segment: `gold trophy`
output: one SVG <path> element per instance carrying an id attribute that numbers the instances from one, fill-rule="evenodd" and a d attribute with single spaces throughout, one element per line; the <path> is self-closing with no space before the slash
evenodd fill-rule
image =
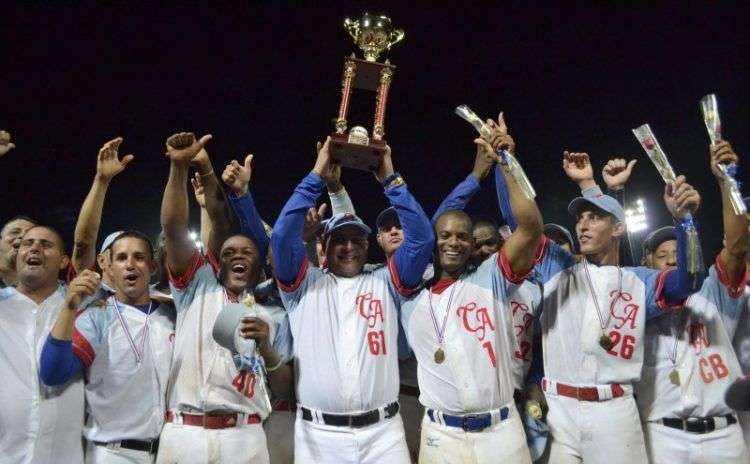
<path id="1" fill-rule="evenodd" d="M 341 100 L 335 126 L 335 131 L 331 136 L 330 152 L 334 161 L 344 166 L 362 170 L 374 171 L 379 167 L 386 147 L 384 124 L 387 98 L 395 67 L 387 60 L 382 63 L 377 61 L 379 55 L 404 38 L 404 31 L 393 27 L 390 18 L 383 15 L 377 16 L 366 13 L 358 20 L 345 19 L 344 26 L 354 40 L 355 44 L 364 52 L 364 60 L 355 57 L 353 53 L 345 59 L 342 80 Z M 348 130 L 347 116 L 353 88 L 376 92 L 376 105 L 371 138 L 364 127 L 356 126 Z"/>

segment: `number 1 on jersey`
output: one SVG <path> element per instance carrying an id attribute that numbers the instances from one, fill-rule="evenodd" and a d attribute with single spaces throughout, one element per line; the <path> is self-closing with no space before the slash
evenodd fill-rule
<path id="1" fill-rule="evenodd" d="M 493 367 L 496 367 L 496 359 L 494 349 L 491 342 L 487 341 L 481 345 L 485 348 L 488 353 L 490 360 L 491 363 Z"/>

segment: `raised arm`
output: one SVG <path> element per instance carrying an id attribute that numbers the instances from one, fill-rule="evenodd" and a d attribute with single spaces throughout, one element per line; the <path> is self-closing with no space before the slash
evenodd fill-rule
<path id="1" fill-rule="evenodd" d="M 93 267 L 96 257 L 96 243 L 100 227 L 105 197 L 111 180 L 124 169 L 135 158 L 131 153 L 120 159 L 118 155 L 119 147 L 123 141 L 123 137 L 118 137 L 105 143 L 99 151 L 97 158 L 96 173 L 91 188 L 82 205 L 76 224 L 74 236 L 74 245 L 72 255 L 72 265 L 77 273 Z"/>
<path id="2" fill-rule="evenodd" d="M 687 297 L 699 289 L 705 276 L 705 271 L 700 263 L 697 273 L 691 273 L 689 263 L 691 253 L 697 253 L 696 260 L 700 253 L 700 245 L 696 237 L 695 250 L 690 250 L 691 245 L 688 233 L 688 223 L 684 218 L 687 213 L 695 213 L 700 204 L 700 195 L 692 186 L 687 183 L 684 176 L 679 176 L 674 183 L 668 183 L 665 187 L 664 201 L 674 220 L 677 238 L 677 271 L 667 273 L 665 280 L 663 296 L 667 305 L 674 306 L 681 306 Z"/>
<path id="3" fill-rule="evenodd" d="M 161 222 L 165 235 L 166 260 L 168 269 L 175 275 L 182 275 L 185 271 L 195 250 L 194 244 L 190 239 L 188 233 L 188 224 L 189 216 L 187 186 L 189 166 L 191 162 L 207 143 L 211 139 L 211 135 L 205 135 L 200 140 L 196 140 L 194 133 L 178 133 L 169 138 L 166 145 L 167 149 L 166 155 L 170 160 L 170 171 L 161 206 Z"/>
<path id="4" fill-rule="evenodd" d="M 722 201 L 722 214 L 725 239 L 725 245 L 720 254 L 728 280 L 733 287 L 738 287 L 745 275 L 745 264 L 748 253 L 748 224 L 747 215 L 736 215 L 731 203 L 729 190 L 724 182 L 724 175 L 718 166 L 721 164 L 738 163 L 738 158 L 728 141 L 720 141 L 710 146 L 710 162 L 711 170 L 719 183 Z"/>
<path id="5" fill-rule="evenodd" d="M 258 248 L 262 264 L 266 262 L 266 256 L 270 240 L 266 233 L 261 217 L 255 206 L 253 198 L 249 190 L 249 185 L 252 174 L 252 166 L 253 154 L 248 154 L 242 165 L 236 160 L 232 160 L 226 167 L 222 175 L 222 179 L 229 189 L 228 201 L 238 218 L 241 232 L 251 238 Z"/>
<path id="6" fill-rule="evenodd" d="M 399 292 L 405 295 L 420 284 L 425 270 L 430 260 L 435 242 L 433 229 L 429 219 L 419 204 L 409 191 L 401 175 L 394 171 L 390 147 L 387 146 L 380 166 L 375 175 L 377 180 L 383 185 L 385 194 L 396 211 L 404 236 L 404 241 L 396 251 L 388 264 L 393 284 Z"/>
<path id="7" fill-rule="evenodd" d="M 206 205 L 205 210 L 210 221 L 210 227 L 208 233 L 208 237 L 205 243 L 206 248 L 213 256 L 218 257 L 220 253 L 221 246 L 225 240 L 229 237 L 231 229 L 231 214 L 222 188 L 218 181 L 208 154 L 205 148 L 201 148 L 193 159 L 191 164 L 200 175 L 204 190 L 204 196 Z"/>
<path id="8" fill-rule="evenodd" d="M 200 209 L 200 239 L 203 244 L 207 246 L 211 235 L 212 225 L 206 209 L 205 196 L 205 192 L 201 175 L 196 171 L 194 175 L 191 179 L 191 183 L 193 187 L 195 199 Z"/>
<path id="9" fill-rule="evenodd" d="M 316 163 L 312 171 L 298 185 L 282 210 L 274 226 L 271 241 L 271 247 L 274 259 L 274 273 L 281 286 L 289 286 L 294 283 L 305 263 L 305 248 L 302 237 L 304 222 L 308 210 L 314 206 L 325 185 L 324 176 L 330 172 L 332 165 L 329 150 L 330 136 L 322 145 L 318 142 Z"/>
<path id="10" fill-rule="evenodd" d="M 534 200 L 527 198 L 506 164 L 499 164 L 496 169 L 501 169 L 507 188 L 510 207 L 517 226 L 515 230 L 503 246 L 503 252 L 513 274 L 517 276 L 525 276 L 534 266 L 536 253 L 541 239 L 543 227 L 541 215 Z M 503 147 L 515 155 L 515 143 L 510 135 L 501 112 L 496 123 L 492 121 L 493 134 L 497 133 L 499 138 L 492 144 L 478 138 L 474 141 L 488 154 L 492 154 L 497 147 Z"/>
<path id="11" fill-rule="evenodd" d="M 477 146 L 473 170 L 464 180 L 457 185 L 441 203 L 433 215 L 431 221 L 433 227 L 437 220 L 444 212 L 452 210 L 464 210 L 471 199 L 480 189 L 480 182 L 486 178 L 490 172 L 495 159 L 494 153 L 488 153 L 479 146 Z"/>
<path id="12" fill-rule="evenodd" d="M 608 189 L 608 194 L 614 198 L 624 207 L 626 202 L 625 195 L 625 186 L 631 175 L 634 167 L 637 162 L 635 159 L 628 161 L 622 158 L 615 158 L 608 161 L 602 169 L 602 177 Z M 623 241 L 620 244 L 620 264 L 627 266 L 634 266 L 635 263 L 630 231 L 626 229 L 626 234 Z"/>
<path id="13" fill-rule="evenodd" d="M 342 169 L 340 165 L 333 165 L 328 176 L 323 180 L 325 180 L 331 206 L 332 216 L 341 213 L 347 213 L 356 214 L 356 211 L 351 199 L 341 180 Z"/>

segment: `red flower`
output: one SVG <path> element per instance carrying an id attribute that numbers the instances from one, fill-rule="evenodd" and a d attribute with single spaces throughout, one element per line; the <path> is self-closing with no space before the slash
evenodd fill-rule
<path id="1" fill-rule="evenodd" d="M 656 144 L 654 139 L 652 137 L 648 137 L 643 140 L 643 142 L 644 146 L 649 150 L 654 148 Z"/>

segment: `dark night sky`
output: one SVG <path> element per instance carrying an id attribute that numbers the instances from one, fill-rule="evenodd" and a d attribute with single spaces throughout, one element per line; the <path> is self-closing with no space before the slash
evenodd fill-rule
<path id="1" fill-rule="evenodd" d="M 407 35 L 388 55 L 397 68 L 389 102 L 385 136 L 393 148 L 395 163 L 428 213 L 472 169 L 474 129 L 453 114 L 453 107 L 464 102 L 485 118 L 504 110 L 522 162 L 539 194 L 538 200 L 546 220 L 571 225 L 565 207 L 577 191 L 560 170 L 562 150 L 589 151 L 598 172 L 603 162 L 615 154 L 638 158 L 635 179 L 627 186 L 631 198 L 641 194 L 648 201 L 650 225 L 664 225 L 668 219 L 661 202 L 662 183 L 629 130 L 648 121 L 678 172 L 684 174 L 704 195 L 698 218 L 703 225 L 705 250 L 711 253 L 721 244 L 718 190 L 708 167 L 707 138 L 698 109 L 698 99 L 709 91 L 718 93 L 725 135 L 740 155 L 750 156 L 750 132 L 743 129 L 750 116 L 750 90 L 747 77 L 750 36 L 745 12 L 712 6 L 688 7 L 677 3 L 656 8 L 553 7 L 464 2 L 451 8 L 436 8 L 432 3 L 403 2 L 327 2 L 324 8 L 293 2 L 239 3 L 208 6 L 196 3 L 175 7 L 124 4 L 106 7 L 43 2 L 5 7 L 0 20 L 2 71 L 0 127 L 10 131 L 18 148 L 0 161 L 3 183 L 0 219 L 24 212 L 59 226 L 69 234 L 94 172 L 96 153 L 103 142 L 118 135 L 125 137 L 122 153 L 135 153 L 137 159 L 112 183 L 106 205 L 102 232 L 132 226 L 155 236 L 159 228 L 159 206 L 168 168 L 163 149 L 165 138 L 180 129 L 215 135 L 209 147 L 216 171 L 250 150 L 256 155 L 251 188 L 265 220 L 272 222 L 298 180 L 314 165 L 314 143 L 332 131 L 330 119 L 336 115 L 342 58 L 356 49 L 342 26 L 343 17 L 385 11 Z M 370 224 L 386 202 L 371 175 L 347 170 L 343 179 L 362 218 Z M 489 179 L 469 211 L 497 215 L 496 202 Z M 370 103 L 369 96 L 359 94 L 354 101 Z M 356 122 L 369 126 L 369 117 Z"/>

